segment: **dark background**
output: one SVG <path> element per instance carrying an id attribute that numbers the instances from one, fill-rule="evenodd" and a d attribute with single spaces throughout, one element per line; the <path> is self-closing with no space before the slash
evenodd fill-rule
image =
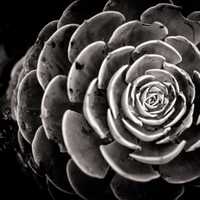
<path id="1" fill-rule="evenodd" d="M 10 59 L 10 61 L 0 66 L 0 98 L 3 94 L 7 86 L 10 71 L 13 65 L 20 57 L 24 55 L 29 46 L 34 42 L 36 38 L 38 33 L 44 25 L 51 21 L 59 18 L 63 11 L 72 0 L 56 0 L 49 1 L 45 5 L 45 3 L 37 0 L 33 1 L 26 1 L 26 3 L 19 1 L 16 2 L 8 0 L 6 1 L 0 1 L 0 46 L 3 45 Z M 17 162 L 15 152 L 11 149 L 8 148 L 2 152 L 0 149 L 0 200 L 14 199 L 13 198 L 22 200 L 27 199 L 38 199 L 42 198 L 48 200 L 48 196 L 40 190 L 37 184 L 34 180 L 32 176 L 23 172 L 21 167 L 19 163 Z M 193 10 L 200 10 L 200 6 L 197 4 L 198 2 L 176 0 L 175 3 L 183 6 L 184 13 L 187 14 Z M 0 132 L 0 145 L 5 142 L 1 136 L 4 124 L 4 120 L 1 119 L 2 116 L 0 116 L 1 121 L 0 122 L 1 131 Z M 193 197 L 189 199 L 194 199 Z"/>

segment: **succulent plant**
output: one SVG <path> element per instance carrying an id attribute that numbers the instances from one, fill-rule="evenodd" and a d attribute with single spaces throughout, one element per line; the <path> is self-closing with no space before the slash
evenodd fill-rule
<path id="1" fill-rule="evenodd" d="M 166 193 L 166 199 L 177 199 L 183 195 L 185 185 L 198 185 L 198 179 L 200 175 L 199 149 L 200 145 L 200 108 L 199 104 L 200 96 L 200 53 L 198 46 L 200 39 L 200 13 L 196 11 L 185 17 L 181 14 L 181 8 L 169 2 L 152 1 L 140 3 L 136 1 L 123 1 L 111 0 L 106 3 L 102 11 L 96 11 L 90 4 L 87 13 L 79 13 L 79 9 L 84 5 L 83 1 L 74 1 L 63 13 L 59 20 L 53 21 L 46 25 L 39 34 L 35 44 L 28 50 L 26 54 L 13 68 L 8 95 L 11 100 L 12 118 L 16 120 L 19 128 L 18 139 L 23 154 L 29 155 L 32 159 L 31 165 L 36 172 L 45 175 L 51 191 L 56 189 L 62 193 L 74 195 L 75 193 L 84 199 L 154 199 L 160 199 L 160 194 Z"/>

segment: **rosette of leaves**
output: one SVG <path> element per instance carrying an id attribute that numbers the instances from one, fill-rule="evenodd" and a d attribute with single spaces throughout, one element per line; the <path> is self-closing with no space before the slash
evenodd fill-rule
<path id="1" fill-rule="evenodd" d="M 89 4 L 87 13 L 80 13 L 80 8 L 85 5 L 83 1 L 75 1 L 64 11 L 60 19 L 47 24 L 39 34 L 35 44 L 30 48 L 26 54 L 15 66 L 11 75 L 10 94 L 13 119 L 17 121 L 19 129 L 19 142 L 24 153 L 32 155 L 36 168 L 44 173 L 50 189 L 54 188 L 64 194 L 77 194 L 84 199 L 160 199 L 164 193 L 167 199 L 177 199 L 183 195 L 185 186 L 189 184 L 198 186 L 198 179 L 200 175 L 200 161 L 199 156 L 200 138 L 199 119 L 200 109 L 199 105 L 200 69 L 200 53 L 197 46 L 200 41 L 200 33 L 199 12 L 194 12 L 185 18 L 181 13 L 181 8 L 171 3 L 148 2 L 142 3 L 127 1 L 108 1 L 101 12 L 96 10 Z M 32 147 L 26 153 L 25 144 Z"/>

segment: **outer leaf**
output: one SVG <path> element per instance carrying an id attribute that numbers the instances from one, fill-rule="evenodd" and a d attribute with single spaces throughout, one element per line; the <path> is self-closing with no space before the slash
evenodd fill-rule
<path id="1" fill-rule="evenodd" d="M 159 55 L 165 57 L 166 61 L 170 63 L 175 64 L 180 63 L 182 60 L 181 54 L 171 45 L 170 45 L 167 43 L 160 40 L 152 40 L 143 43 L 137 46 L 135 50 L 132 55 L 133 62 L 134 61 L 139 57 L 146 54 L 154 54 Z"/>
<path id="2" fill-rule="evenodd" d="M 78 26 L 79 25 L 71 24 L 63 27 L 55 32 L 48 40 L 45 44 L 44 47 L 41 52 L 38 60 L 37 69 L 37 76 L 39 81 L 41 85 L 44 89 L 46 88 L 51 79 L 60 74 L 64 75 L 68 74 L 69 68 L 70 70 L 71 64 L 67 58 L 67 54 L 68 44 L 71 37 L 71 36 Z"/>
<path id="3" fill-rule="evenodd" d="M 41 106 L 41 117 L 42 121 L 47 137 L 60 145 L 61 151 L 65 151 L 65 148 L 62 135 L 62 118 L 65 111 L 70 108 L 76 110 L 80 109 L 79 106 L 73 105 L 69 102 L 67 95 L 67 90 L 66 85 L 67 77 L 62 75 L 58 75 L 53 79 L 51 81 L 47 87 L 43 96 Z"/>
<path id="4" fill-rule="evenodd" d="M 90 84 L 88 88 L 84 99 L 83 108 L 83 112 L 86 119 L 90 125 L 101 139 L 105 139 L 107 138 L 109 134 L 109 130 L 107 124 L 106 116 L 107 110 L 108 105 L 106 99 L 106 92 L 101 90 L 97 88 L 97 79 L 94 79 Z"/>
<path id="5" fill-rule="evenodd" d="M 143 151 L 130 153 L 130 157 L 134 158 L 135 159 L 140 162 L 147 164 L 158 165 L 162 165 L 170 162 L 171 161 L 180 154 L 182 150 L 183 150 L 186 143 L 186 141 L 183 141 L 178 144 L 169 144 L 160 146 L 156 145 L 146 144 L 143 146 L 142 145 L 142 150 Z"/>
<path id="6" fill-rule="evenodd" d="M 181 8 L 175 5 L 171 4 L 166 4 L 162 3 L 157 5 L 146 10 L 141 16 L 141 20 L 146 23 L 151 23 L 155 21 L 158 21 L 162 23 L 168 28 L 169 34 L 171 36 L 181 35 L 185 37 L 195 44 L 199 43 L 200 39 L 200 24 L 196 21 L 190 20 L 184 17 L 180 12 Z"/>
<path id="7" fill-rule="evenodd" d="M 123 92 L 126 87 L 125 79 L 124 79 L 126 71 L 128 67 L 128 65 L 124 65 L 117 71 L 115 73 L 112 77 L 109 83 L 107 90 L 107 95 L 108 103 L 112 113 L 113 113 L 114 118 L 117 118 L 120 113 L 121 101 L 121 97 Z"/>
<path id="8" fill-rule="evenodd" d="M 40 113 L 40 106 L 43 93 L 43 91 L 38 82 L 37 79 L 35 70 L 33 70 L 26 75 L 21 82 L 19 86 L 18 97 L 17 116 L 17 120 L 19 128 L 20 131 L 26 140 L 30 143 L 31 143 L 34 137 L 35 133 L 37 129 L 41 124 Z"/>
<path id="9" fill-rule="evenodd" d="M 73 102 L 78 102 L 82 103 L 85 95 L 85 93 L 89 85 L 89 84 L 97 75 L 102 62 L 106 55 L 108 50 L 106 45 L 105 42 L 101 41 L 97 41 L 87 46 L 78 56 L 74 62 L 69 72 L 67 84 L 68 96 L 70 101 Z"/>
<path id="10" fill-rule="evenodd" d="M 65 25 L 74 23 L 77 24 L 81 24 L 84 20 L 89 18 L 95 15 L 96 13 L 101 12 L 104 5 L 107 1 L 108 0 L 103 0 L 94 2 L 93 0 L 83 0 L 85 1 L 79 0 L 75 0 L 64 10 L 58 22 L 58 29 Z"/>
<path id="11" fill-rule="evenodd" d="M 126 147 L 122 146 L 116 142 L 106 145 L 102 145 L 100 148 L 101 152 L 105 159 L 109 164 L 112 168 L 115 171 L 120 175 L 125 178 L 133 181 L 142 182 L 146 182 L 151 180 L 156 179 L 160 176 L 158 172 L 153 169 L 151 165 L 146 165 L 136 161 L 132 159 L 130 159 L 129 155 L 130 151 L 131 150 Z"/>
<path id="12" fill-rule="evenodd" d="M 130 21 L 118 27 L 113 33 L 108 43 L 109 47 L 114 50 L 123 46 L 129 45 L 133 46 L 137 46 L 137 45 L 150 40 L 161 40 L 167 36 L 168 32 L 167 28 L 162 24 L 158 22 L 154 22 L 151 24 L 146 24 L 139 21 L 133 20 L 135 21 Z"/>
<path id="13" fill-rule="evenodd" d="M 80 169 L 86 174 L 92 177 L 98 178 L 101 179 L 105 177 L 108 169 L 108 165 L 107 164 L 103 158 L 99 150 L 100 140 L 96 138 L 95 134 L 92 129 L 88 126 L 87 122 L 83 116 L 80 114 L 69 110 L 64 113 L 62 128 L 63 132 L 63 136 L 66 147 L 73 160 Z"/>
<path id="14" fill-rule="evenodd" d="M 68 52 L 68 56 L 70 61 L 73 62 L 82 50 L 87 46 L 92 43 L 96 41 L 102 40 L 106 42 L 108 41 L 113 31 L 119 26 L 124 23 L 125 19 L 123 15 L 121 13 L 113 11 L 106 11 L 108 12 L 103 12 L 98 14 L 87 20 L 81 25 L 79 27 L 72 36 L 69 45 Z"/>
<path id="15" fill-rule="evenodd" d="M 129 64 L 129 61 L 131 57 L 131 53 L 135 48 L 132 46 L 124 46 L 109 53 L 103 61 L 98 74 L 98 85 L 99 89 L 106 89 L 110 80 L 113 75 L 118 69 L 124 65 L 125 65 Z"/>
<path id="16" fill-rule="evenodd" d="M 133 0 L 135 1 L 129 0 L 109 0 L 106 4 L 104 8 L 105 11 L 109 10 L 113 10 L 121 12 L 125 17 L 126 17 L 127 21 L 138 19 L 139 19 L 142 12 L 151 6 L 155 5 L 158 3 L 165 2 L 169 3 L 171 1 L 167 0 L 153 0 L 149 1 Z"/>

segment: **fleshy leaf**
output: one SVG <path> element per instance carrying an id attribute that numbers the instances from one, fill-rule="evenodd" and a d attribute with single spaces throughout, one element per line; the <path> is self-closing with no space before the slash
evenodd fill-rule
<path id="1" fill-rule="evenodd" d="M 180 68 L 175 65 L 168 63 L 165 62 L 163 66 L 163 69 L 166 70 L 172 74 L 176 79 L 179 85 L 180 91 L 182 91 L 186 98 L 188 104 L 189 103 L 193 103 L 195 96 L 195 87 L 193 82 L 191 78 L 187 72 Z"/>
<path id="2" fill-rule="evenodd" d="M 98 178 L 100 179 L 105 177 L 108 170 L 108 166 L 104 159 L 103 158 L 99 150 L 100 140 L 100 139 L 96 137 L 95 133 L 93 131 L 89 126 L 83 115 L 80 114 L 76 112 L 69 110 L 67 110 L 64 115 L 62 124 L 63 136 L 66 147 L 73 160 L 80 169 L 86 174 L 92 177 Z"/>
<path id="3" fill-rule="evenodd" d="M 90 125 L 101 139 L 105 139 L 108 137 L 109 131 L 107 124 L 106 116 L 107 110 L 108 105 L 106 99 L 106 92 L 97 88 L 97 79 L 94 79 L 90 84 L 88 88 L 84 99 L 83 108 L 83 112 L 86 119 Z"/>
<path id="4" fill-rule="evenodd" d="M 166 38 L 165 41 L 176 49 L 180 53 L 182 58 L 182 62 L 178 64 L 179 67 L 183 69 L 187 72 L 192 76 L 194 70 L 199 71 L 200 65 L 200 53 L 197 47 L 191 42 L 184 37 L 180 36 L 170 36 Z"/>
<path id="5" fill-rule="evenodd" d="M 125 127 L 130 133 L 131 134 L 137 138 L 143 141 L 147 142 L 151 142 L 156 140 L 166 135 L 171 129 L 170 127 L 168 128 L 162 128 L 155 131 L 151 131 L 144 129 L 146 128 L 136 126 L 134 123 L 130 123 L 129 120 L 127 120 L 123 118 L 122 121 Z"/>
<path id="6" fill-rule="evenodd" d="M 84 98 L 85 93 L 89 85 L 89 84 L 98 74 L 99 69 L 103 60 L 107 54 L 107 50 L 108 50 L 106 45 L 105 42 L 101 41 L 97 41 L 87 46 L 78 56 L 74 62 L 69 72 L 67 84 L 68 96 L 70 101 L 73 102 L 82 102 Z"/>
<path id="7" fill-rule="evenodd" d="M 55 21 L 52 21 L 45 25 L 39 33 L 37 38 L 36 43 L 42 43 L 43 46 L 44 44 L 56 30 L 57 29 L 57 25 L 58 21 L 57 20 L 53 20 Z"/>
<path id="8" fill-rule="evenodd" d="M 43 47 L 45 43 L 49 38 L 56 30 L 57 22 L 57 20 L 55 20 L 48 23 L 48 24 L 43 27 L 43 28 L 39 33 L 36 41 L 29 49 L 26 53 L 24 60 L 23 66 L 24 66 L 26 73 L 32 70 L 35 70 L 37 66 L 38 58 Z"/>
<path id="9" fill-rule="evenodd" d="M 141 148 L 138 143 L 137 139 L 126 130 L 120 119 L 114 119 L 114 118 L 110 110 L 111 109 L 108 109 L 107 116 L 108 125 L 110 129 L 110 131 L 114 139 L 120 144 L 128 148 L 136 150 L 141 150 Z"/>
<path id="10" fill-rule="evenodd" d="M 21 70 L 22 72 L 23 67 L 24 57 L 23 57 L 17 61 L 13 67 L 10 74 L 10 79 L 12 80 L 10 84 L 14 85 L 13 86 L 13 90 L 15 88 L 18 82 L 18 80 Z M 9 100 L 11 95 L 12 96 L 13 95 L 9 93 L 10 92 L 12 91 L 8 91 L 8 96 Z"/>
<path id="11" fill-rule="evenodd" d="M 159 126 L 157 127 L 162 126 L 166 121 L 167 123 L 167 120 L 171 117 L 175 110 L 173 107 L 167 114 L 163 116 L 158 119 L 153 118 L 155 119 L 149 118 L 151 119 L 143 117 L 139 117 L 139 118 L 142 122 L 144 124 L 148 126 Z M 184 111 L 185 113 L 185 110 Z"/>
<path id="12" fill-rule="evenodd" d="M 69 160 L 69 161 L 67 164 L 67 174 L 72 187 L 73 187 L 74 191 L 82 198 L 86 200 L 95 200 L 93 199 L 101 200 L 107 198 L 110 200 L 114 200 L 112 197 L 111 191 L 107 191 L 109 190 L 109 182 L 108 178 L 102 179 L 98 179 L 88 176 L 80 170 L 73 160 Z M 106 194 L 107 192 L 107 196 Z"/>
<path id="13" fill-rule="evenodd" d="M 164 181 L 161 179 L 157 179 L 146 183 L 142 183 L 131 181 L 122 177 L 118 175 L 115 175 L 111 183 L 111 188 L 117 199 L 122 200 L 129 200 L 133 198 L 134 196 L 134 200 L 146 200 L 144 199 L 153 200 L 159 200 L 163 198 L 167 200 L 173 200 L 171 199 L 177 200 L 183 195 L 184 191 L 184 186 L 182 185 L 175 185 L 169 184 Z"/>
<path id="14" fill-rule="evenodd" d="M 136 124 L 142 127 L 143 125 L 143 124 L 139 119 L 135 112 L 134 111 L 134 110 L 130 104 L 130 97 L 131 83 L 129 83 L 125 90 L 123 92 L 121 100 L 121 106 L 123 113 L 125 116 L 126 117 Z"/>
<path id="15" fill-rule="evenodd" d="M 152 40 L 143 43 L 137 46 L 132 55 L 132 58 L 134 62 L 135 60 L 135 56 L 137 57 L 141 57 L 142 55 L 149 54 L 154 54 L 162 56 L 166 59 L 166 63 L 167 62 L 174 64 L 180 63 L 182 60 L 181 54 L 172 46 L 167 43 L 160 40 Z"/>
<path id="16" fill-rule="evenodd" d="M 94 2 L 93 0 L 85 0 L 84 2 L 81 0 L 74 0 L 76 1 L 72 1 L 72 2 L 63 12 L 58 22 L 58 29 L 65 25 L 74 23 L 77 24 L 81 24 L 83 21 L 84 20 L 89 18 L 93 16 L 97 13 L 102 11 L 103 7 L 105 4 L 107 0 L 103 0 Z"/>
<path id="17" fill-rule="evenodd" d="M 133 81 L 137 78 L 145 74 L 145 71 L 151 69 L 161 69 L 165 60 L 166 59 L 162 56 L 153 54 L 145 54 L 134 62 L 129 68 L 126 74 L 126 82 L 129 83 Z"/>
<path id="18" fill-rule="evenodd" d="M 65 148 L 62 135 L 62 117 L 65 111 L 70 108 L 76 110 L 80 106 L 71 105 L 73 104 L 69 102 L 67 95 L 67 89 L 66 85 L 67 77 L 63 75 L 59 75 L 54 78 L 51 81 L 47 87 L 43 96 L 41 106 L 41 117 L 42 121 L 47 137 L 60 145 L 61 151 L 65 150 Z"/>
<path id="19" fill-rule="evenodd" d="M 59 151 L 58 147 L 53 141 L 48 139 L 45 134 L 44 128 L 41 125 L 37 130 L 34 138 L 32 144 L 32 151 L 34 160 L 38 166 L 45 170 L 49 167 L 48 166 L 50 163 L 51 158 L 55 156 Z"/>
<path id="20" fill-rule="evenodd" d="M 36 73 L 35 69 L 26 75 L 21 82 L 19 86 L 18 97 L 17 116 L 17 120 L 20 132 L 29 143 L 31 143 L 34 137 L 35 133 L 37 129 L 41 124 L 40 113 L 40 106 L 43 94 L 43 91 L 37 80 Z"/>
<path id="21" fill-rule="evenodd" d="M 109 82 L 114 73 L 122 66 L 128 64 L 131 56 L 131 52 L 135 49 L 133 46 L 124 46 L 109 53 L 103 61 L 99 71 L 98 78 L 98 88 L 102 89 L 106 89 Z"/>
<path id="22" fill-rule="evenodd" d="M 119 26 L 125 22 L 125 18 L 124 17 L 121 13 L 114 11 L 109 11 L 105 12 L 102 12 L 83 22 L 74 33 L 71 38 L 69 44 L 68 53 L 68 57 L 71 62 L 75 62 L 74 61 L 79 54 L 85 47 L 94 42 L 99 40 L 107 42 L 109 39 L 113 31 Z"/>
<path id="23" fill-rule="evenodd" d="M 186 114 L 182 120 L 178 120 L 180 121 L 175 125 L 177 126 L 173 126 L 167 137 L 164 138 L 159 141 L 155 142 L 158 144 L 162 144 L 167 143 L 174 141 L 175 141 L 175 139 L 183 133 L 186 129 L 190 128 L 191 124 L 192 126 L 193 121 L 194 105 L 192 105 L 188 110 Z M 181 105 L 179 108 L 180 111 L 181 107 Z M 186 149 L 186 146 L 185 147 Z"/>
<path id="24" fill-rule="evenodd" d="M 36 69 L 37 68 L 37 64 L 38 58 L 43 47 L 43 46 L 42 42 L 37 42 L 36 40 L 35 44 L 30 47 L 27 51 L 24 57 L 23 65 L 24 71 L 25 69 L 26 74 L 31 71 Z"/>
<path id="25" fill-rule="evenodd" d="M 34 45 L 32 45 L 26 53 L 25 58 L 24 56 L 24 61 L 23 66 L 25 70 L 26 73 L 30 72 L 31 70 L 35 70 L 37 67 L 38 58 L 43 47 L 45 43 L 56 30 L 57 22 L 57 20 L 55 20 L 48 23 L 48 24 L 43 27 L 43 28 L 39 33 L 36 41 L 35 41 Z"/>
<path id="26" fill-rule="evenodd" d="M 108 46 L 113 50 L 127 45 L 136 46 L 144 42 L 157 39 L 157 40 L 161 40 L 167 36 L 168 32 L 167 28 L 162 24 L 159 22 L 154 22 L 151 24 L 146 24 L 136 20 L 132 21 L 130 21 L 118 27 L 113 33 L 109 41 L 108 42 Z"/>
<path id="27" fill-rule="evenodd" d="M 161 146 L 160 146 L 153 144 L 145 144 L 142 146 L 142 150 L 143 151 L 130 153 L 130 157 L 134 158 L 135 159 L 140 162 L 147 164 L 158 165 L 162 165 L 168 163 L 177 157 L 185 147 L 186 141 L 182 141 L 178 144 L 164 144 Z"/>
<path id="28" fill-rule="evenodd" d="M 189 182 L 193 180 L 194 180 L 200 176 L 200 167 L 199 150 L 195 150 L 197 151 L 188 152 L 180 154 L 179 156 L 172 161 L 165 165 L 160 166 L 159 168 L 161 175 L 167 182 L 175 184 L 180 184 Z"/>
<path id="29" fill-rule="evenodd" d="M 124 90 L 126 86 L 125 80 L 124 79 L 125 73 L 128 67 L 128 65 L 124 65 L 116 72 L 115 73 L 112 77 L 109 83 L 107 90 L 107 95 L 109 107 L 111 108 L 111 111 L 115 119 L 119 114 L 119 110 L 121 106 L 121 99 L 122 93 Z"/>
<path id="30" fill-rule="evenodd" d="M 141 15 L 141 21 L 147 23 L 151 23 L 155 21 L 158 21 L 162 23 L 167 27 L 169 32 L 169 36 L 174 35 L 181 35 L 187 38 L 192 42 L 196 44 L 199 43 L 200 39 L 200 25 L 197 21 L 190 20 L 184 17 L 181 12 L 181 7 L 172 4 L 168 4 L 160 3 L 155 6 L 148 9 Z"/>
<path id="31" fill-rule="evenodd" d="M 200 21 L 200 11 L 194 11 L 188 15 L 187 18 L 191 20 L 198 21 Z"/>
<path id="32" fill-rule="evenodd" d="M 41 52 L 38 60 L 37 69 L 37 76 L 40 83 L 43 88 L 46 88 L 48 84 L 51 80 L 53 78 L 57 75 L 62 74 L 62 75 L 67 74 L 72 64 L 68 61 L 67 56 L 68 43 L 72 35 L 77 28 L 78 26 L 79 25 L 71 24 L 69 25 L 64 26 L 55 32 L 47 41 L 44 46 L 44 47 Z"/>
<path id="33" fill-rule="evenodd" d="M 181 92 L 179 90 L 179 85 L 176 79 L 173 75 L 174 74 L 169 73 L 167 70 L 159 69 L 149 69 L 151 70 L 148 70 L 144 73 L 148 75 L 153 75 L 157 78 L 156 79 L 162 82 L 167 82 L 172 83 L 172 84 L 176 89 L 177 92 Z"/>
<path id="34" fill-rule="evenodd" d="M 18 77 L 18 81 L 13 94 L 13 100 L 14 106 L 13 104 L 14 117 L 16 121 L 17 119 L 17 113 L 18 99 L 18 93 L 20 84 L 23 79 L 27 74 L 25 71 L 25 70 L 22 65 L 22 68 L 20 72 Z"/>
<path id="35" fill-rule="evenodd" d="M 111 10 L 119 11 L 120 12 L 126 17 L 127 21 L 138 19 L 139 19 L 142 12 L 151 6 L 158 4 L 156 3 L 164 2 L 168 3 L 171 1 L 167 0 L 158 0 L 144 1 L 146 2 L 139 0 L 133 0 L 135 1 L 129 0 L 108 0 L 104 8 L 104 11 Z"/>
<path id="36" fill-rule="evenodd" d="M 167 121 L 164 127 L 172 127 L 180 121 L 184 116 L 187 112 L 187 106 L 186 97 L 182 94 L 184 93 L 180 93 L 178 97 L 177 98 L 176 102 L 174 106 L 176 108 L 174 113 L 169 118 L 168 123 Z"/>
<path id="37" fill-rule="evenodd" d="M 196 125 L 192 126 L 184 131 L 183 132 L 178 138 L 178 140 L 183 140 L 187 141 L 185 148 L 185 149 L 187 152 L 196 150 L 197 149 L 200 147 L 199 145 L 200 137 L 200 125 L 196 126 L 194 126 Z"/>
<path id="38" fill-rule="evenodd" d="M 13 67 L 12 71 L 11 72 L 9 85 L 7 91 L 6 96 L 11 105 L 10 107 L 11 109 L 11 115 L 12 119 L 16 120 L 16 116 L 17 102 L 17 96 L 19 83 L 18 82 L 21 71 L 23 71 L 23 65 L 24 57 L 23 57 L 17 61 Z"/>
<path id="39" fill-rule="evenodd" d="M 103 145 L 99 147 L 105 159 L 109 164 L 112 168 L 115 171 L 120 175 L 130 180 L 135 181 L 142 182 L 146 182 L 157 178 L 160 176 L 158 172 L 153 169 L 151 165 L 146 165 L 131 159 L 130 160 L 129 153 L 132 151 L 126 147 L 122 146 L 119 144 L 115 142 L 112 143 L 107 145 Z"/>

